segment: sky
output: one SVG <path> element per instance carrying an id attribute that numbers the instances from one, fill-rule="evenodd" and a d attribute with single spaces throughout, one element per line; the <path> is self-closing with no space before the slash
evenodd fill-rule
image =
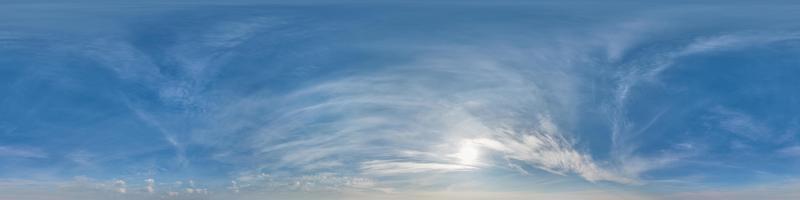
<path id="1" fill-rule="evenodd" d="M 788 2 L 697 2 L 667 3 L 624 1 L 289 1 L 120 1 L 112 2 L 87 0 L 70 2 L 0 1 L 0 200 L 118 199 L 123 200 L 175 199 L 242 200 L 285 199 L 627 199 L 634 200 L 699 199 L 800 199 L 800 4 Z"/>

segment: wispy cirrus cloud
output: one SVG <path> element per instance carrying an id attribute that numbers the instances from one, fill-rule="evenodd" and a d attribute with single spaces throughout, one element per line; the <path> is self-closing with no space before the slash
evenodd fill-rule
<path id="1" fill-rule="evenodd" d="M 478 168 L 465 165 L 452 164 L 432 163 L 410 162 L 399 162 L 383 160 L 375 160 L 373 161 L 368 161 L 361 163 L 361 171 L 368 175 L 391 175 L 417 173 L 449 172 L 466 171 L 470 171 Z"/>
<path id="2" fill-rule="evenodd" d="M 69 162 L 119 176 L 102 180 L 75 180 L 81 184 L 37 182 L 29 185 L 68 185 L 61 190 L 40 195 L 43 199 L 94 197 L 104 199 L 199 199 L 312 198 L 381 199 L 502 198 L 507 199 L 648 199 L 633 192 L 607 188 L 596 191 L 561 190 L 552 194 L 524 192 L 493 193 L 489 191 L 461 194 L 447 191 L 471 184 L 505 190 L 505 185 L 479 181 L 483 176 L 500 174 L 515 183 L 534 179 L 575 180 L 576 185 L 617 186 L 638 189 L 679 179 L 661 177 L 694 172 L 669 169 L 674 166 L 695 164 L 683 161 L 701 153 L 705 140 L 691 130 L 659 126 L 694 108 L 654 103 L 651 91 L 667 88 L 669 95 L 684 95 L 660 78 L 685 58 L 796 40 L 796 33 L 711 32 L 658 38 L 686 30 L 655 14 L 617 16 L 553 12 L 546 5 L 533 16 L 500 5 L 477 9 L 469 7 L 435 7 L 412 11 L 418 15 L 407 15 L 405 8 L 330 6 L 264 6 L 257 9 L 236 7 L 213 8 L 199 7 L 166 8 L 168 15 L 159 15 L 149 7 L 133 9 L 136 17 L 111 18 L 119 28 L 74 30 L 47 43 L 43 54 L 57 54 L 71 59 L 53 60 L 54 65 L 68 64 L 56 70 L 45 67 L 32 68 L 59 87 L 50 92 L 55 96 L 78 100 L 60 108 L 78 118 L 102 109 L 110 114 L 66 126 L 41 126 L 46 128 L 82 132 L 70 140 L 54 142 L 70 152 L 62 157 Z M 709 125 L 755 141 L 778 129 L 735 107 L 714 110 Z M 40 160 L 56 157 L 47 148 L 0 147 L 0 158 Z M 84 143 L 85 136 L 106 136 L 99 133 L 116 133 L 108 145 L 133 144 L 119 152 L 107 153 L 104 142 Z M 206 187 L 201 180 L 164 181 L 171 178 L 213 174 L 218 184 Z M 0 43 L 18 46 L 26 41 L 15 32 L 0 32 Z M 20 192 L 0 197 L 26 199 L 43 190 L 19 190 L 15 185 L 4 190 Z M 77 94 L 113 93 L 110 98 L 86 101 L 71 91 L 84 91 Z M 768 151 L 792 157 L 796 150 L 792 146 Z M 100 150 L 86 154 L 78 144 L 84 144 Z M 105 102 L 97 107 L 79 107 L 87 102 Z M 108 130 L 85 125 L 124 127 Z M 475 182 L 465 183 L 451 180 L 466 177 Z M 138 18 L 144 9 L 154 17 Z M 71 71 L 74 66 L 89 66 L 83 71 Z M 209 18 L 205 12 L 227 13 Z M 26 32 L 25 37 L 49 37 Z M 49 100 L 41 107 L 48 107 L 56 100 Z M 49 118 L 44 113 L 31 118 Z M 573 22 L 592 24 L 578 27 Z M 175 177 L 155 177 L 162 173 Z"/>
<path id="3" fill-rule="evenodd" d="M 0 157 L 9 157 L 30 158 L 34 158 L 32 159 L 41 158 L 47 158 L 48 154 L 41 150 L 41 149 L 29 147 L 6 146 L 0 146 Z"/>
<path id="4" fill-rule="evenodd" d="M 720 128 L 729 132 L 751 140 L 763 140 L 768 136 L 771 131 L 770 128 L 765 125 L 751 116 L 725 107 L 717 107 L 711 110 L 719 116 L 716 119 Z"/>
<path id="5" fill-rule="evenodd" d="M 618 68 L 614 73 L 616 85 L 613 95 L 613 101 L 609 101 L 604 111 L 608 113 L 611 127 L 611 137 L 613 145 L 611 154 L 617 164 L 619 173 L 632 177 L 636 177 L 640 174 L 649 171 L 670 166 L 699 153 L 697 148 L 692 150 L 677 147 L 672 150 L 667 150 L 657 157 L 650 156 L 644 157 L 637 155 L 637 151 L 641 149 L 643 142 L 638 139 L 665 113 L 671 111 L 668 106 L 653 115 L 648 123 L 636 123 L 628 118 L 631 111 L 628 107 L 630 103 L 637 101 L 631 99 L 631 94 L 635 94 L 639 86 L 643 88 L 649 85 L 662 85 L 660 75 L 674 66 L 683 58 L 701 55 L 712 52 L 742 49 L 751 47 L 768 45 L 797 39 L 796 33 L 787 32 L 736 32 L 710 36 L 698 37 L 670 47 L 655 47 L 646 53 L 636 52 L 628 52 L 630 48 L 652 44 L 640 44 L 648 38 L 636 37 L 640 40 L 609 40 L 609 54 L 616 58 L 632 55 L 630 59 L 611 59 L 613 65 Z M 770 128 L 748 115 L 719 106 L 712 111 L 718 114 L 715 123 L 722 129 L 743 137 L 753 140 L 763 140 L 770 136 Z M 647 28 L 659 28 L 650 26 L 646 21 L 639 21 L 638 26 L 628 26 L 640 29 Z M 622 41 L 627 45 L 614 45 Z M 642 30 L 633 29 L 631 31 L 646 32 Z"/>
<path id="6" fill-rule="evenodd" d="M 280 158 L 263 167 L 278 169 L 332 162 L 330 158 L 339 158 L 348 154 L 346 163 L 360 163 L 361 171 L 368 174 L 381 174 L 474 171 L 487 166 L 507 166 L 503 160 L 490 160 L 490 154 L 522 162 L 535 168 L 560 174 L 576 173 L 590 181 L 609 181 L 631 183 L 634 179 L 618 176 L 615 172 L 595 163 L 589 154 L 576 150 L 573 135 L 558 130 L 556 122 L 546 113 L 564 113 L 558 120 L 572 120 L 567 113 L 575 113 L 576 83 L 579 78 L 569 75 L 570 62 L 553 62 L 539 59 L 549 57 L 542 55 L 532 58 L 514 54 L 506 55 L 464 47 L 460 50 L 441 52 L 436 48 L 412 63 L 395 66 L 385 66 L 377 70 L 324 80 L 280 98 L 251 97 L 262 101 L 247 98 L 220 111 L 221 121 L 234 121 L 244 114 L 281 105 L 278 110 L 262 115 L 262 122 L 237 121 L 228 131 L 256 125 L 247 129 L 257 130 L 248 142 L 264 158 Z M 458 154 L 463 141 L 473 141 L 486 158 L 479 165 L 465 164 L 453 155 Z M 581 59 L 576 51 L 564 50 L 564 52 L 548 52 L 564 56 L 576 56 L 574 63 Z M 511 60 L 510 64 L 501 64 L 498 60 Z M 495 51 L 521 51 L 501 48 Z"/>

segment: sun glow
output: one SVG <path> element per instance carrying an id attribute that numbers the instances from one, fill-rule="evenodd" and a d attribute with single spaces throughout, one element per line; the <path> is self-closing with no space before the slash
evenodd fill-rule
<path id="1" fill-rule="evenodd" d="M 465 142 L 461 147 L 459 151 L 454 155 L 459 161 L 460 164 L 466 165 L 470 165 L 477 164 L 480 154 L 480 153 L 478 149 L 475 145 L 470 142 Z"/>

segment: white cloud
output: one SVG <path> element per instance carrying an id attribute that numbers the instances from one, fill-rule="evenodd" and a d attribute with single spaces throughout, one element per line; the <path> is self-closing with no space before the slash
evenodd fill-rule
<path id="1" fill-rule="evenodd" d="M 262 173 L 244 173 L 231 182 L 229 189 L 231 193 L 247 195 L 252 194 L 258 194 L 266 192 L 290 192 L 294 191 L 315 192 L 346 192 L 369 191 L 381 191 L 386 189 L 386 186 L 382 186 L 372 179 L 356 176 L 346 176 L 333 173 L 322 173 L 310 175 L 290 176 L 274 176 Z"/>
<path id="2" fill-rule="evenodd" d="M 127 107 L 132 111 L 137 118 L 147 125 L 151 126 L 157 130 L 162 135 L 164 140 L 175 149 L 176 155 L 175 155 L 177 163 L 183 166 L 190 164 L 186 156 L 186 152 L 184 144 L 179 142 L 176 135 L 166 127 L 162 125 L 162 121 L 134 105 L 126 100 L 125 102 Z"/>
<path id="3" fill-rule="evenodd" d="M 265 170 L 290 168 L 305 170 L 298 173 L 315 172 L 319 170 L 348 169 L 349 165 L 357 163 L 357 169 L 367 174 L 416 173 L 435 173 L 451 171 L 477 171 L 484 166 L 507 166 L 495 160 L 480 158 L 474 163 L 465 164 L 453 155 L 458 154 L 461 141 L 475 140 L 483 143 L 481 149 L 501 154 L 507 159 L 519 160 L 532 167 L 563 175 L 576 174 L 590 181 L 602 180 L 626 183 L 635 182 L 637 174 L 619 172 L 616 166 L 600 165 L 586 152 L 576 151 L 574 133 L 562 132 L 558 129 L 558 123 L 570 124 L 576 121 L 580 77 L 572 71 L 586 59 L 581 49 L 521 49 L 497 45 L 486 48 L 471 46 L 450 46 L 426 48 L 399 46 L 420 52 L 415 61 L 397 66 L 381 66 L 376 69 L 318 81 L 283 97 L 277 97 L 269 93 L 257 94 L 232 102 L 219 109 L 211 121 L 231 122 L 205 131 L 203 137 L 198 139 L 210 145 L 219 145 L 220 149 L 243 148 L 258 152 L 253 155 L 237 155 L 227 152 L 217 158 L 229 162 L 239 162 L 238 156 L 243 160 L 262 159 L 266 163 L 259 166 Z M 620 57 L 625 45 L 611 48 Z M 237 137 L 246 137 L 242 140 L 226 136 L 232 132 L 238 132 Z"/>
<path id="4" fill-rule="evenodd" d="M 240 189 L 238 185 L 237 181 L 233 180 L 235 181 L 231 181 L 231 186 L 229 188 L 231 191 L 235 193 L 239 193 L 240 191 Z"/>
<path id="5" fill-rule="evenodd" d="M 676 54 L 679 55 L 686 55 L 702 53 L 715 51 L 734 50 L 750 46 L 767 44 L 780 41 L 791 40 L 800 38 L 800 35 L 793 33 L 739 33 L 735 34 L 727 34 L 709 37 L 698 38 L 681 51 Z"/>
<path id="6" fill-rule="evenodd" d="M 570 77 L 557 71 L 567 69 L 530 69 L 543 74 L 528 73 L 527 69 L 519 69 L 501 65 L 484 55 L 466 50 L 466 55 L 433 56 L 429 59 L 424 58 L 418 63 L 374 73 L 329 80 L 290 95 L 287 99 L 267 99 L 257 103 L 247 100 L 218 115 L 227 117 L 224 121 L 237 121 L 230 117 L 249 113 L 265 106 L 275 108 L 275 104 L 282 105 L 270 122 L 259 128 L 253 141 L 264 157 L 281 157 L 280 161 L 269 166 L 302 166 L 333 162 L 324 158 L 346 155 L 351 158 L 363 158 L 360 169 L 369 174 L 414 173 L 475 170 L 479 167 L 458 164 L 451 156 L 459 152 L 447 148 L 464 139 L 487 137 L 511 148 L 497 149 L 512 159 L 517 159 L 548 171 L 560 173 L 574 172 L 590 180 L 630 181 L 613 175 L 595 164 L 590 157 L 573 149 L 567 133 L 558 132 L 556 126 L 549 117 L 541 117 L 539 122 L 531 123 L 526 120 L 546 112 L 574 112 L 571 104 L 574 100 Z M 501 133 L 496 131 L 511 126 L 525 126 L 527 130 L 511 130 Z M 302 140 L 281 140 L 285 135 L 304 135 Z M 372 141 L 389 140 L 394 142 L 383 146 L 372 145 Z M 421 152 L 419 157 L 402 152 Z M 390 156 L 391 160 L 368 158 Z M 365 112 L 377 109 L 381 112 Z"/>
<path id="7" fill-rule="evenodd" d="M 115 180 L 113 183 L 114 186 L 117 187 L 116 190 L 117 192 L 122 193 L 127 193 L 126 182 L 122 180 Z"/>
<path id="8" fill-rule="evenodd" d="M 654 158 L 638 157 L 633 152 L 639 145 L 633 138 L 641 132 L 634 131 L 625 111 L 626 101 L 637 85 L 652 79 L 668 67 L 676 57 L 751 43 L 754 39 L 726 36 L 699 39 L 684 48 L 629 63 L 631 69 L 611 72 L 619 75 L 611 118 L 613 130 L 612 162 L 599 162 L 591 156 L 593 152 L 582 151 L 575 140 L 579 134 L 561 130 L 579 121 L 577 114 L 583 78 L 577 71 L 597 44 L 583 45 L 596 39 L 609 42 L 601 45 L 612 61 L 622 61 L 629 47 L 642 37 L 640 33 L 651 26 L 643 21 L 622 24 L 623 33 L 612 32 L 601 37 L 557 44 L 539 41 L 514 41 L 534 48 L 519 48 L 501 44 L 432 45 L 424 47 L 405 44 L 392 44 L 393 48 L 410 48 L 410 52 L 419 52 L 413 61 L 392 66 L 377 66 L 343 76 L 307 81 L 303 88 L 283 98 L 268 90 L 202 109 L 210 113 L 212 127 L 193 130 L 191 138 L 180 138 L 178 132 L 164 126 L 163 118 L 128 102 L 130 107 L 141 120 L 159 130 L 168 144 L 175 148 L 178 162 L 189 163 L 184 151 L 189 142 L 199 142 L 222 151 L 215 157 L 221 161 L 247 165 L 262 170 L 297 169 L 297 174 L 312 174 L 327 170 L 376 175 L 480 171 L 487 166 L 506 166 L 488 157 L 492 153 L 546 171 L 563 175 L 576 174 L 590 181 L 637 182 L 639 174 L 674 162 L 680 157 L 669 154 Z M 128 44 L 102 39 L 87 45 L 88 53 L 115 71 L 124 79 L 142 83 L 160 95 L 162 100 L 178 107 L 207 106 L 201 94 L 233 48 L 244 44 L 258 34 L 282 23 L 271 18 L 254 18 L 238 22 L 222 23 L 199 37 L 181 36 L 178 44 L 167 49 L 167 56 L 179 66 L 174 78 L 160 73 L 159 69 L 148 56 Z M 287 178 L 277 181 L 270 176 L 240 177 L 229 188 L 238 193 L 257 183 L 279 184 L 291 179 L 298 188 L 315 188 L 316 180 L 353 180 L 345 177 Z M 763 126 L 753 126 L 747 118 L 732 116 L 721 125 L 736 133 L 763 132 Z M 35 153 L 14 152 L 0 147 L 0 156 L 38 157 Z M 193 181 L 189 181 L 189 188 L 182 189 L 189 194 L 205 189 L 195 188 Z M 460 144 L 465 141 L 475 144 L 480 148 L 463 150 Z M 155 191 L 151 182 L 145 187 L 149 194 Z M 126 193 L 124 182 L 117 190 Z M 510 166 L 528 173 L 522 166 Z M 169 196 L 177 196 L 179 192 L 169 192 Z"/>
<path id="9" fill-rule="evenodd" d="M 674 47 L 669 47 L 644 54 L 637 52 L 636 57 L 626 60 L 617 60 L 614 72 L 616 80 L 614 94 L 614 101 L 609 103 L 606 109 L 612 130 L 611 140 L 612 138 L 611 161 L 615 164 L 616 171 L 626 177 L 638 177 L 641 173 L 651 170 L 670 166 L 689 156 L 696 154 L 697 149 L 685 149 L 680 153 L 667 150 L 660 155 L 643 157 L 635 153 L 643 144 L 635 138 L 646 133 L 647 129 L 661 117 L 668 109 L 658 113 L 646 124 L 636 124 L 627 116 L 629 111 L 627 107 L 630 96 L 643 84 L 660 84 L 659 75 L 672 67 L 677 60 L 687 56 L 691 56 L 716 51 L 731 50 L 789 40 L 798 39 L 797 33 L 767 32 L 741 33 L 723 34 L 707 37 L 699 37 L 682 46 Z M 722 108 L 714 110 L 718 115 L 718 125 L 722 128 L 733 133 L 752 140 L 761 140 L 768 136 L 770 129 L 757 120 L 745 114 L 728 109 Z M 625 57 L 625 46 L 636 46 L 632 41 L 647 39 L 634 35 L 628 39 L 611 37 L 606 45 L 612 58 Z M 639 27 L 655 28 L 650 24 L 638 21 Z M 616 36 L 625 36 L 625 34 L 620 35 L 612 33 Z"/>
<path id="10" fill-rule="evenodd" d="M 155 180 L 151 178 L 147 179 L 145 179 L 146 186 L 145 188 L 147 192 L 151 194 L 155 192 Z"/>
<path id="11" fill-rule="evenodd" d="M 618 175 L 614 172 L 597 165 L 591 157 L 583 153 L 576 151 L 572 146 L 572 142 L 564 136 L 565 134 L 560 132 L 551 119 L 545 116 L 540 116 L 537 128 L 529 131 L 517 132 L 506 130 L 495 135 L 493 139 L 477 139 L 475 143 L 483 145 L 487 148 L 504 153 L 506 159 L 518 160 L 546 171 L 564 175 L 567 173 L 575 173 L 590 181 L 598 181 L 602 180 L 623 183 L 633 183 L 637 180 Z"/>
<path id="12" fill-rule="evenodd" d="M 392 175 L 414 173 L 444 172 L 470 171 L 478 168 L 464 165 L 451 164 L 433 163 L 409 162 L 388 161 L 382 160 L 375 160 L 373 161 L 368 161 L 361 164 L 361 170 L 368 175 Z"/>

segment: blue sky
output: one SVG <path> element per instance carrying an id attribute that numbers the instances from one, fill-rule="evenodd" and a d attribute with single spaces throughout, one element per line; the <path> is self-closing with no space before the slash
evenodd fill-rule
<path id="1" fill-rule="evenodd" d="M 800 93 L 800 26 L 800 5 L 788 3 L 696 3 L 672 4 L 623 1 L 522 2 L 518 1 L 302 2 L 109 2 L 85 1 L 66 3 L 7 1 L 0 6 L 0 199 L 517 199 L 800 199 Z"/>

